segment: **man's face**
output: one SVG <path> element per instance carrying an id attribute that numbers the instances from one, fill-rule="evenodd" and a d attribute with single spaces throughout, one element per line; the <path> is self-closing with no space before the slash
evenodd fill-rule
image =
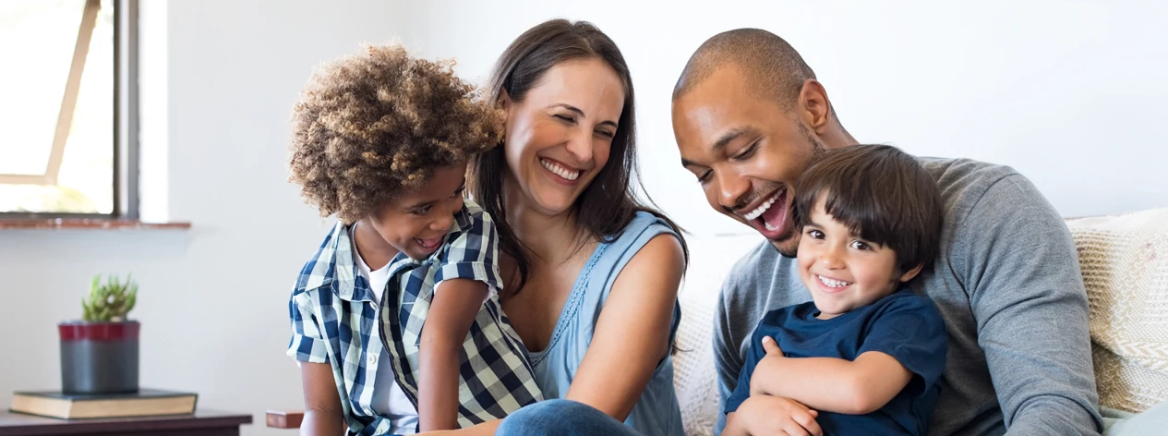
<path id="1" fill-rule="evenodd" d="M 791 212 L 796 181 L 822 146 L 797 115 L 798 110 L 785 111 L 777 101 L 770 101 L 765 97 L 776 93 L 749 89 L 748 78 L 731 65 L 719 69 L 688 93 L 674 102 L 672 114 L 673 128 L 684 166 L 697 177 L 711 207 L 727 216 L 752 227 L 765 237 L 785 256 L 794 257 L 800 240 L 794 228 Z"/>

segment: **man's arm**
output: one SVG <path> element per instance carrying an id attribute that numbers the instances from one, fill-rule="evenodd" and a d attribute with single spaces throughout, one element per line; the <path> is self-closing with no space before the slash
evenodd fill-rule
<path id="1" fill-rule="evenodd" d="M 970 307 L 978 326 L 978 341 L 984 352 L 1009 435 L 1098 435 L 1101 427 L 1088 332 L 1088 307 L 1074 243 L 1064 222 L 1032 184 L 1019 174 L 998 181 L 988 189 L 962 222 L 956 223 L 950 263 L 969 296 Z"/>
<path id="2" fill-rule="evenodd" d="M 876 351 L 865 352 L 852 361 L 835 358 L 786 358 L 773 339 L 768 337 L 761 340 L 767 354 L 758 364 L 751 379 L 751 396 L 766 395 L 790 398 L 813 409 L 852 415 L 860 415 L 870 413 L 881 408 L 905 388 L 912 379 L 913 374 L 890 355 Z"/>
<path id="3" fill-rule="evenodd" d="M 487 284 L 469 279 L 451 279 L 439 283 L 421 334 L 419 354 L 418 409 L 420 430 L 425 431 L 453 429 L 457 428 L 460 355 L 460 351 L 470 328 L 488 292 Z"/>

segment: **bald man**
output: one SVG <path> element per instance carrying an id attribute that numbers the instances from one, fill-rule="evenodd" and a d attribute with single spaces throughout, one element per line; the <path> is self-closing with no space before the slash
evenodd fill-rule
<path id="1" fill-rule="evenodd" d="M 946 370 L 940 382 L 941 390 L 929 435 L 1098 435 L 1101 431 L 1087 326 L 1088 307 L 1072 237 L 1056 211 L 1027 179 L 1008 167 L 967 160 L 921 158 L 921 163 L 937 179 L 946 209 L 941 256 L 932 269 L 911 283 L 915 292 L 929 296 L 942 312 L 950 339 Z M 716 315 L 714 349 L 722 404 L 735 388 L 756 323 L 768 311 L 812 300 L 800 281 L 795 258 L 800 238 L 792 223 L 790 209 L 799 177 L 820 150 L 859 144 L 843 127 L 823 86 L 800 56 L 786 41 L 762 29 L 737 29 L 713 36 L 694 53 L 677 83 L 673 97 L 673 127 L 684 167 L 698 179 L 711 208 L 755 229 L 768 240 L 737 263 L 723 288 Z M 767 414 L 767 397 L 752 397 L 730 416 L 740 424 L 762 429 L 775 414 Z M 727 419 L 724 413 L 714 431 L 720 434 Z"/>

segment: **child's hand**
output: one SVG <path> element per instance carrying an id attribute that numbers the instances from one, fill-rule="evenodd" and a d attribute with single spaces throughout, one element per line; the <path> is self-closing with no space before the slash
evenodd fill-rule
<path id="1" fill-rule="evenodd" d="M 751 377 L 751 396 L 760 395 L 768 395 L 762 388 L 762 381 L 767 376 L 760 374 L 760 370 L 766 366 L 765 363 L 779 359 L 786 359 L 782 351 L 775 340 L 768 336 L 761 340 L 763 348 L 766 354 L 760 362 L 756 365 L 754 372 Z"/>
<path id="2" fill-rule="evenodd" d="M 787 398 L 762 395 L 749 397 L 736 411 L 737 419 L 742 420 L 743 428 L 750 434 L 756 436 L 784 435 L 797 436 L 822 436 L 823 432 L 815 419 L 818 415 L 817 411 L 810 409 L 806 406 L 794 400 Z"/>

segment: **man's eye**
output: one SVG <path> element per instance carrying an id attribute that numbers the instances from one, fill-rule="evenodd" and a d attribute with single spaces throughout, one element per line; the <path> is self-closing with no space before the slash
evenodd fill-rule
<path id="1" fill-rule="evenodd" d="M 748 159 L 754 155 L 758 148 L 758 142 L 753 143 L 749 146 L 743 151 L 734 157 L 734 159 L 739 161 Z"/>
<path id="2" fill-rule="evenodd" d="M 708 170 L 700 174 L 697 178 L 699 182 L 699 183 L 704 184 L 708 182 L 712 176 L 712 171 Z"/>

